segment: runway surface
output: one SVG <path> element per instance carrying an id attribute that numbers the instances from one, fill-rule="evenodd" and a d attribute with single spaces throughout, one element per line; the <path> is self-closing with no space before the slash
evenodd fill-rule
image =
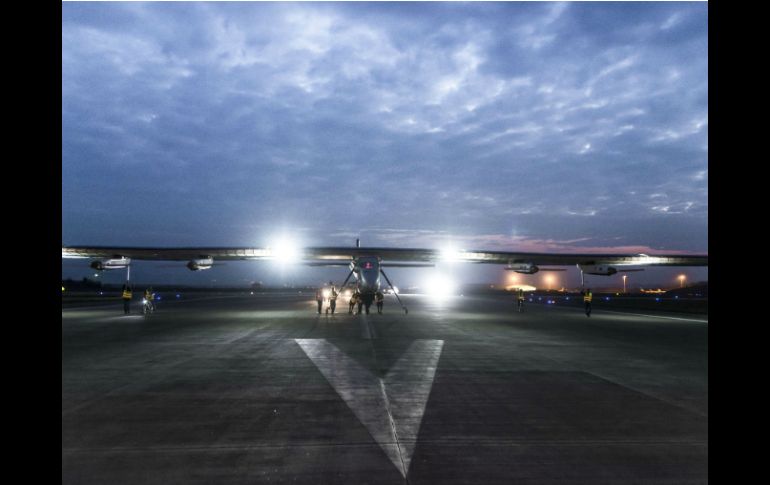
<path id="1" fill-rule="evenodd" d="M 345 300 L 339 302 L 335 316 L 317 315 L 309 295 L 254 295 L 162 302 L 152 316 L 122 315 L 122 305 L 62 309 L 62 483 L 300 483 L 408 484 L 706 483 L 708 479 L 708 331 L 707 316 L 664 318 L 596 309 L 589 319 L 577 308 L 528 304 L 523 313 L 515 313 L 512 299 L 501 297 L 454 297 L 444 300 L 419 296 L 403 296 L 410 312 L 405 316 L 391 295 L 386 298 L 384 315 L 349 315 Z"/>

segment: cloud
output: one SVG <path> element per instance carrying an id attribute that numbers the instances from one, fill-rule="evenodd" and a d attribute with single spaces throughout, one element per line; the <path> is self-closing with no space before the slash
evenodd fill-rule
<path id="1" fill-rule="evenodd" d="M 254 239 L 255 225 L 268 229 L 274 220 L 310 228 L 316 246 L 377 227 L 409 227 L 412 233 L 385 234 L 389 242 L 413 246 L 416 228 L 443 234 L 507 234 L 514 225 L 524 239 L 505 242 L 553 248 L 588 235 L 602 242 L 625 236 L 623 245 L 701 250 L 707 246 L 708 172 L 708 76 L 707 5 L 674 3 L 322 3 L 65 3 L 62 7 L 62 171 L 63 239 L 82 242 L 108 226 L 116 244 L 128 239 L 141 243 L 145 226 L 150 241 L 161 227 L 189 242 L 219 240 L 236 244 Z M 112 217 L 129 201 L 137 207 L 152 207 L 151 229 L 142 210 L 128 211 L 125 225 L 116 226 Z M 479 244 L 504 241 L 481 238 Z"/>

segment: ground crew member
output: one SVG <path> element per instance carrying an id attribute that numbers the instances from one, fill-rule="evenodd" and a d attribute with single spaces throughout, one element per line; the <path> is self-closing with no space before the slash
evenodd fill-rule
<path id="1" fill-rule="evenodd" d="M 517 289 L 517 308 L 519 312 L 521 312 L 523 308 L 524 298 L 524 292 L 522 288 Z"/>
<path id="2" fill-rule="evenodd" d="M 352 295 L 349 302 L 349 314 L 353 314 L 354 307 L 358 301 L 360 295 L 359 294 L 358 290 L 356 290 Z"/>
<path id="3" fill-rule="evenodd" d="M 587 316 L 590 317 L 591 311 L 592 294 L 591 289 L 588 289 L 583 292 L 583 298 L 585 305 L 585 311 Z"/>
<path id="4" fill-rule="evenodd" d="M 332 314 L 334 314 L 336 307 L 336 300 L 337 296 L 338 296 L 334 286 L 332 285 L 330 290 L 329 299 L 330 309 Z"/>
<path id="5" fill-rule="evenodd" d="M 127 281 L 123 286 L 122 292 L 122 296 L 124 307 L 124 314 L 128 315 L 130 312 L 130 304 L 132 297 L 132 289 L 129 283 Z"/>
<path id="6" fill-rule="evenodd" d="M 153 310 L 154 310 L 154 304 L 153 302 L 154 298 L 154 294 L 152 290 L 152 287 L 150 287 L 145 290 L 144 297 L 145 299 Z"/>
<path id="7" fill-rule="evenodd" d="M 377 308 L 378 314 L 382 314 L 384 300 L 384 296 L 382 292 L 379 290 L 375 293 L 375 297 Z"/>
<path id="8" fill-rule="evenodd" d="M 323 299 L 323 292 L 322 288 L 318 288 L 316 292 L 317 310 L 319 315 L 322 313 Z"/>

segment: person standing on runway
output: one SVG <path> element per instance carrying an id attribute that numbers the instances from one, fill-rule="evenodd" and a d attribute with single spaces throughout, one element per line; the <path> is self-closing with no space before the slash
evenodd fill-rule
<path id="1" fill-rule="evenodd" d="M 590 317 L 592 309 L 591 307 L 592 297 L 592 293 L 590 288 L 581 293 L 583 293 L 583 298 L 585 306 L 585 312 L 588 318 L 589 317 Z"/>
<path id="2" fill-rule="evenodd" d="M 316 292 L 317 310 L 318 314 L 322 314 L 323 301 L 324 299 L 323 294 L 323 290 L 322 288 L 318 288 Z"/>
<path id="3" fill-rule="evenodd" d="M 329 307 L 331 311 L 332 315 L 333 314 L 335 313 L 336 305 L 336 300 L 338 295 L 336 291 L 334 286 L 332 285 L 330 290 L 329 297 Z"/>
<path id="4" fill-rule="evenodd" d="M 122 292 L 122 296 L 124 308 L 124 314 L 126 315 L 130 314 L 130 304 L 132 297 L 132 288 L 130 283 L 126 282 L 123 286 Z"/>

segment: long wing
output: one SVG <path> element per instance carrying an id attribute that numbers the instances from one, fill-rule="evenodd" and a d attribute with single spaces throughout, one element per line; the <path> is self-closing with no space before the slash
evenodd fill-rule
<path id="1" fill-rule="evenodd" d="M 409 262 L 432 263 L 451 261 L 490 264 L 507 264 L 528 263 L 547 266 L 595 265 L 601 264 L 622 266 L 628 265 L 663 266 L 708 266 L 708 255 L 688 254 L 649 255 L 641 254 L 540 253 L 467 250 L 454 251 L 450 254 L 436 249 L 365 247 L 310 247 L 301 249 L 291 256 L 301 263 L 317 265 L 338 265 L 362 256 L 377 256 L 385 263 Z M 277 250 L 266 248 L 234 247 L 192 247 L 166 248 L 93 246 L 89 247 L 62 247 L 62 258 L 128 258 L 138 260 L 181 261 L 202 258 L 212 258 L 217 261 L 240 260 L 270 260 L 287 256 Z"/>

